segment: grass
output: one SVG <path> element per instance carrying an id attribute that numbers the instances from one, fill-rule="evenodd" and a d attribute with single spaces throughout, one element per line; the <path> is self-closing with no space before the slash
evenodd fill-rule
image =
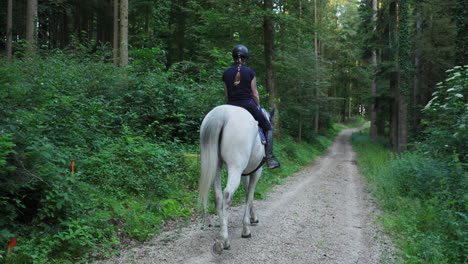
<path id="1" fill-rule="evenodd" d="M 384 230 L 390 234 L 392 239 L 398 247 L 399 262 L 406 263 L 467 263 L 466 251 L 466 223 L 467 217 L 464 202 L 463 188 L 462 184 L 451 184 L 451 180 L 458 178 L 457 172 L 450 169 L 442 162 L 429 158 L 418 152 L 407 152 L 398 157 L 385 147 L 385 140 L 381 139 L 379 144 L 372 144 L 369 139 L 368 126 L 359 132 L 354 133 L 352 137 L 353 147 L 358 154 L 357 160 L 361 171 L 365 177 L 373 196 L 377 198 L 378 204 L 382 211 L 378 221 L 383 225 Z"/>

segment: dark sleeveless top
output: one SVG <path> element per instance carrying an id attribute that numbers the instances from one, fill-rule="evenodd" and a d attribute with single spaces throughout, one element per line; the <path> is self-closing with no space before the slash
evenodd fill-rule
<path id="1" fill-rule="evenodd" d="M 228 101 L 233 101 L 248 100 L 252 99 L 251 82 L 255 77 L 256 75 L 254 71 L 248 67 L 244 65 L 241 66 L 240 72 L 241 76 L 241 80 L 239 86 L 237 87 L 234 86 L 235 77 L 237 73 L 237 64 L 235 64 L 224 71 L 223 76 L 223 81 L 227 87 L 228 97 Z"/>

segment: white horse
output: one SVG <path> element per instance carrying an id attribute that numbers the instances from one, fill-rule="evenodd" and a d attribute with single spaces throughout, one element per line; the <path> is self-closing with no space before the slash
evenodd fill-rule
<path id="1" fill-rule="evenodd" d="M 213 247 L 213 253 L 220 255 L 224 249 L 229 249 L 230 243 L 228 232 L 228 215 L 227 210 L 231 204 L 233 196 L 240 184 L 241 177 L 247 192 L 245 211 L 243 221 L 242 237 L 247 238 L 251 236 L 249 225 L 254 225 L 259 222 L 253 208 L 254 191 L 262 172 L 262 164 L 265 157 L 265 149 L 258 132 L 258 123 L 248 111 L 240 107 L 229 105 L 221 105 L 210 111 L 203 120 L 200 131 L 201 175 L 199 181 L 199 202 L 206 212 L 209 191 L 214 184 L 215 203 L 220 222 L 220 235 Z M 221 174 L 221 168 L 227 169 L 228 178 L 226 187 L 222 193 Z M 262 109 L 265 116 L 269 119 L 271 114 Z"/>

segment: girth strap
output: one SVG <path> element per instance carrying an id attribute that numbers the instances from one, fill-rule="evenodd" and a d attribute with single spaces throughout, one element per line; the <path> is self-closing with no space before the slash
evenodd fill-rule
<path id="1" fill-rule="evenodd" d="M 253 173 L 257 171 L 260 167 L 261 168 L 266 161 L 266 160 L 265 156 L 260 163 L 252 172 L 244 174 L 241 174 L 241 176 L 248 176 Z"/>

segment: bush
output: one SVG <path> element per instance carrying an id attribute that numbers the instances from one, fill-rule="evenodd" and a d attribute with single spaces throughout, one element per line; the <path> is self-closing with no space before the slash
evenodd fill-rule
<path id="1" fill-rule="evenodd" d="M 395 192 L 395 196 L 412 197 L 426 199 L 431 197 L 446 190 L 450 190 L 457 187 L 450 183 L 460 178 L 458 174 L 450 170 L 443 161 L 433 159 L 416 152 L 408 152 L 402 154 L 399 158 L 394 160 L 389 166 L 383 174 L 382 181 L 379 185 L 383 188 L 387 188 L 389 192 Z"/>
<path id="2" fill-rule="evenodd" d="M 466 112 L 468 106 L 465 97 L 468 91 L 468 67 L 458 66 L 449 71 L 449 76 L 443 83 L 439 83 L 432 99 L 423 110 L 426 115 L 423 122 L 426 126 L 424 141 L 417 144 L 414 151 L 404 153 L 398 157 L 385 148 L 385 142 L 370 144 L 367 131 L 353 135 L 353 145 L 358 153 L 358 159 L 361 169 L 371 183 L 371 188 L 385 211 L 381 219 L 387 229 L 391 231 L 404 252 L 403 257 L 407 263 L 465 263 L 467 258 L 465 251 L 467 240 L 466 223 L 467 219 L 466 204 L 467 177 L 466 168 L 467 150 L 464 143 L 468 140 Z"/>
<path id="3" fill-rule="evenodd" d="M 168 146 L 149 142 L 147 138 L 136 135 L 127 128 L 124 128 L 123 136 L 116 138 L 108 138 L 103 140 L 98 147 L 96 152 L 83 155 L 77 164 L 84 181 L 99 186 L 105 191 L 111 194 L 117 195 L 121 192 L 125 194 L 143 197 L 166 197 L 171 191 L 172 187 L 177 186 L 178 178 L 182 173 L 181 158 L 177 156 L 170 150 Z"/>
<path id="4" fill-rule="evenodd" d="M 171 218 L 175 215 L 186 216 L 190 214 L 184 208 L 192 202 L 190 198 L 173 194 L 175 190 L 183 193 L 183 184 L 194 181 L 183 169 L 186 164 L 177 147 L 170 142 L 181 140 L 190 142 L 197 137 L 198 120 L 203 113 L 191 111 L 205 107 L 188 96 L 188 91 L 183 83 L 171 84 L 167 73 L 139 72 L 89 60 L 81 60 L 58 52 L 45 59 L 14 61 L 8 64 L 0 63 L 1 82 L 0 99 L 0 193 L 0 241 L 7 241 L 13 237 L 18 237 L 18 243 L 11 261 L 28 263 L 73 262 L 78 258 L 87 259 L 97 255 L 106 254 L 113 248 L 130 239 L 145 239 L 158 231 L 161 220 Z M 70 171 L 71 160 L 76 160 L 76 173 Z M 160 112 L 170 108 L 173 112 Z"/>
<path id="5" fill-rule="evenodd" d="M 468 118 L 466 112 L 468 108 L 468 103 L 466 97 L 468 93 L 468 65 L 464 66 L 457 66 L 450 70 L 448 70 L 449 76 L 444 82 L 438 83 L 432 98 L 422 111 L 427 115 L 422 123 L 426 125 L 424 132 L 426 136 L 421 148 L 429 154 L 447 162 L 455 166 L 466 166 L 467 162 L 468 152 L 466 145 L 468 141 Z"/>
<path id="6" fill-rule="evenodd" d="M 459 167 L 455 167 L 441 160 L 436 159 L 418 151 L 404 153 L 399 157 L 393 154 L 382 145 L 371 144 L 368 133 L 355 133 L 352 138 L 353 146 L 358 153 L 358 162 L 368 181 L 384 212 L 380 218 L 385 228 L 393 234 L 396 241 L 403 250 L 403 257 L 406 263 L 463 263 L 466 259 L 465 250 L 467 233 L 464 227 L 467 217 L 465 204 L 466 190 L 466 173 Z"/>

